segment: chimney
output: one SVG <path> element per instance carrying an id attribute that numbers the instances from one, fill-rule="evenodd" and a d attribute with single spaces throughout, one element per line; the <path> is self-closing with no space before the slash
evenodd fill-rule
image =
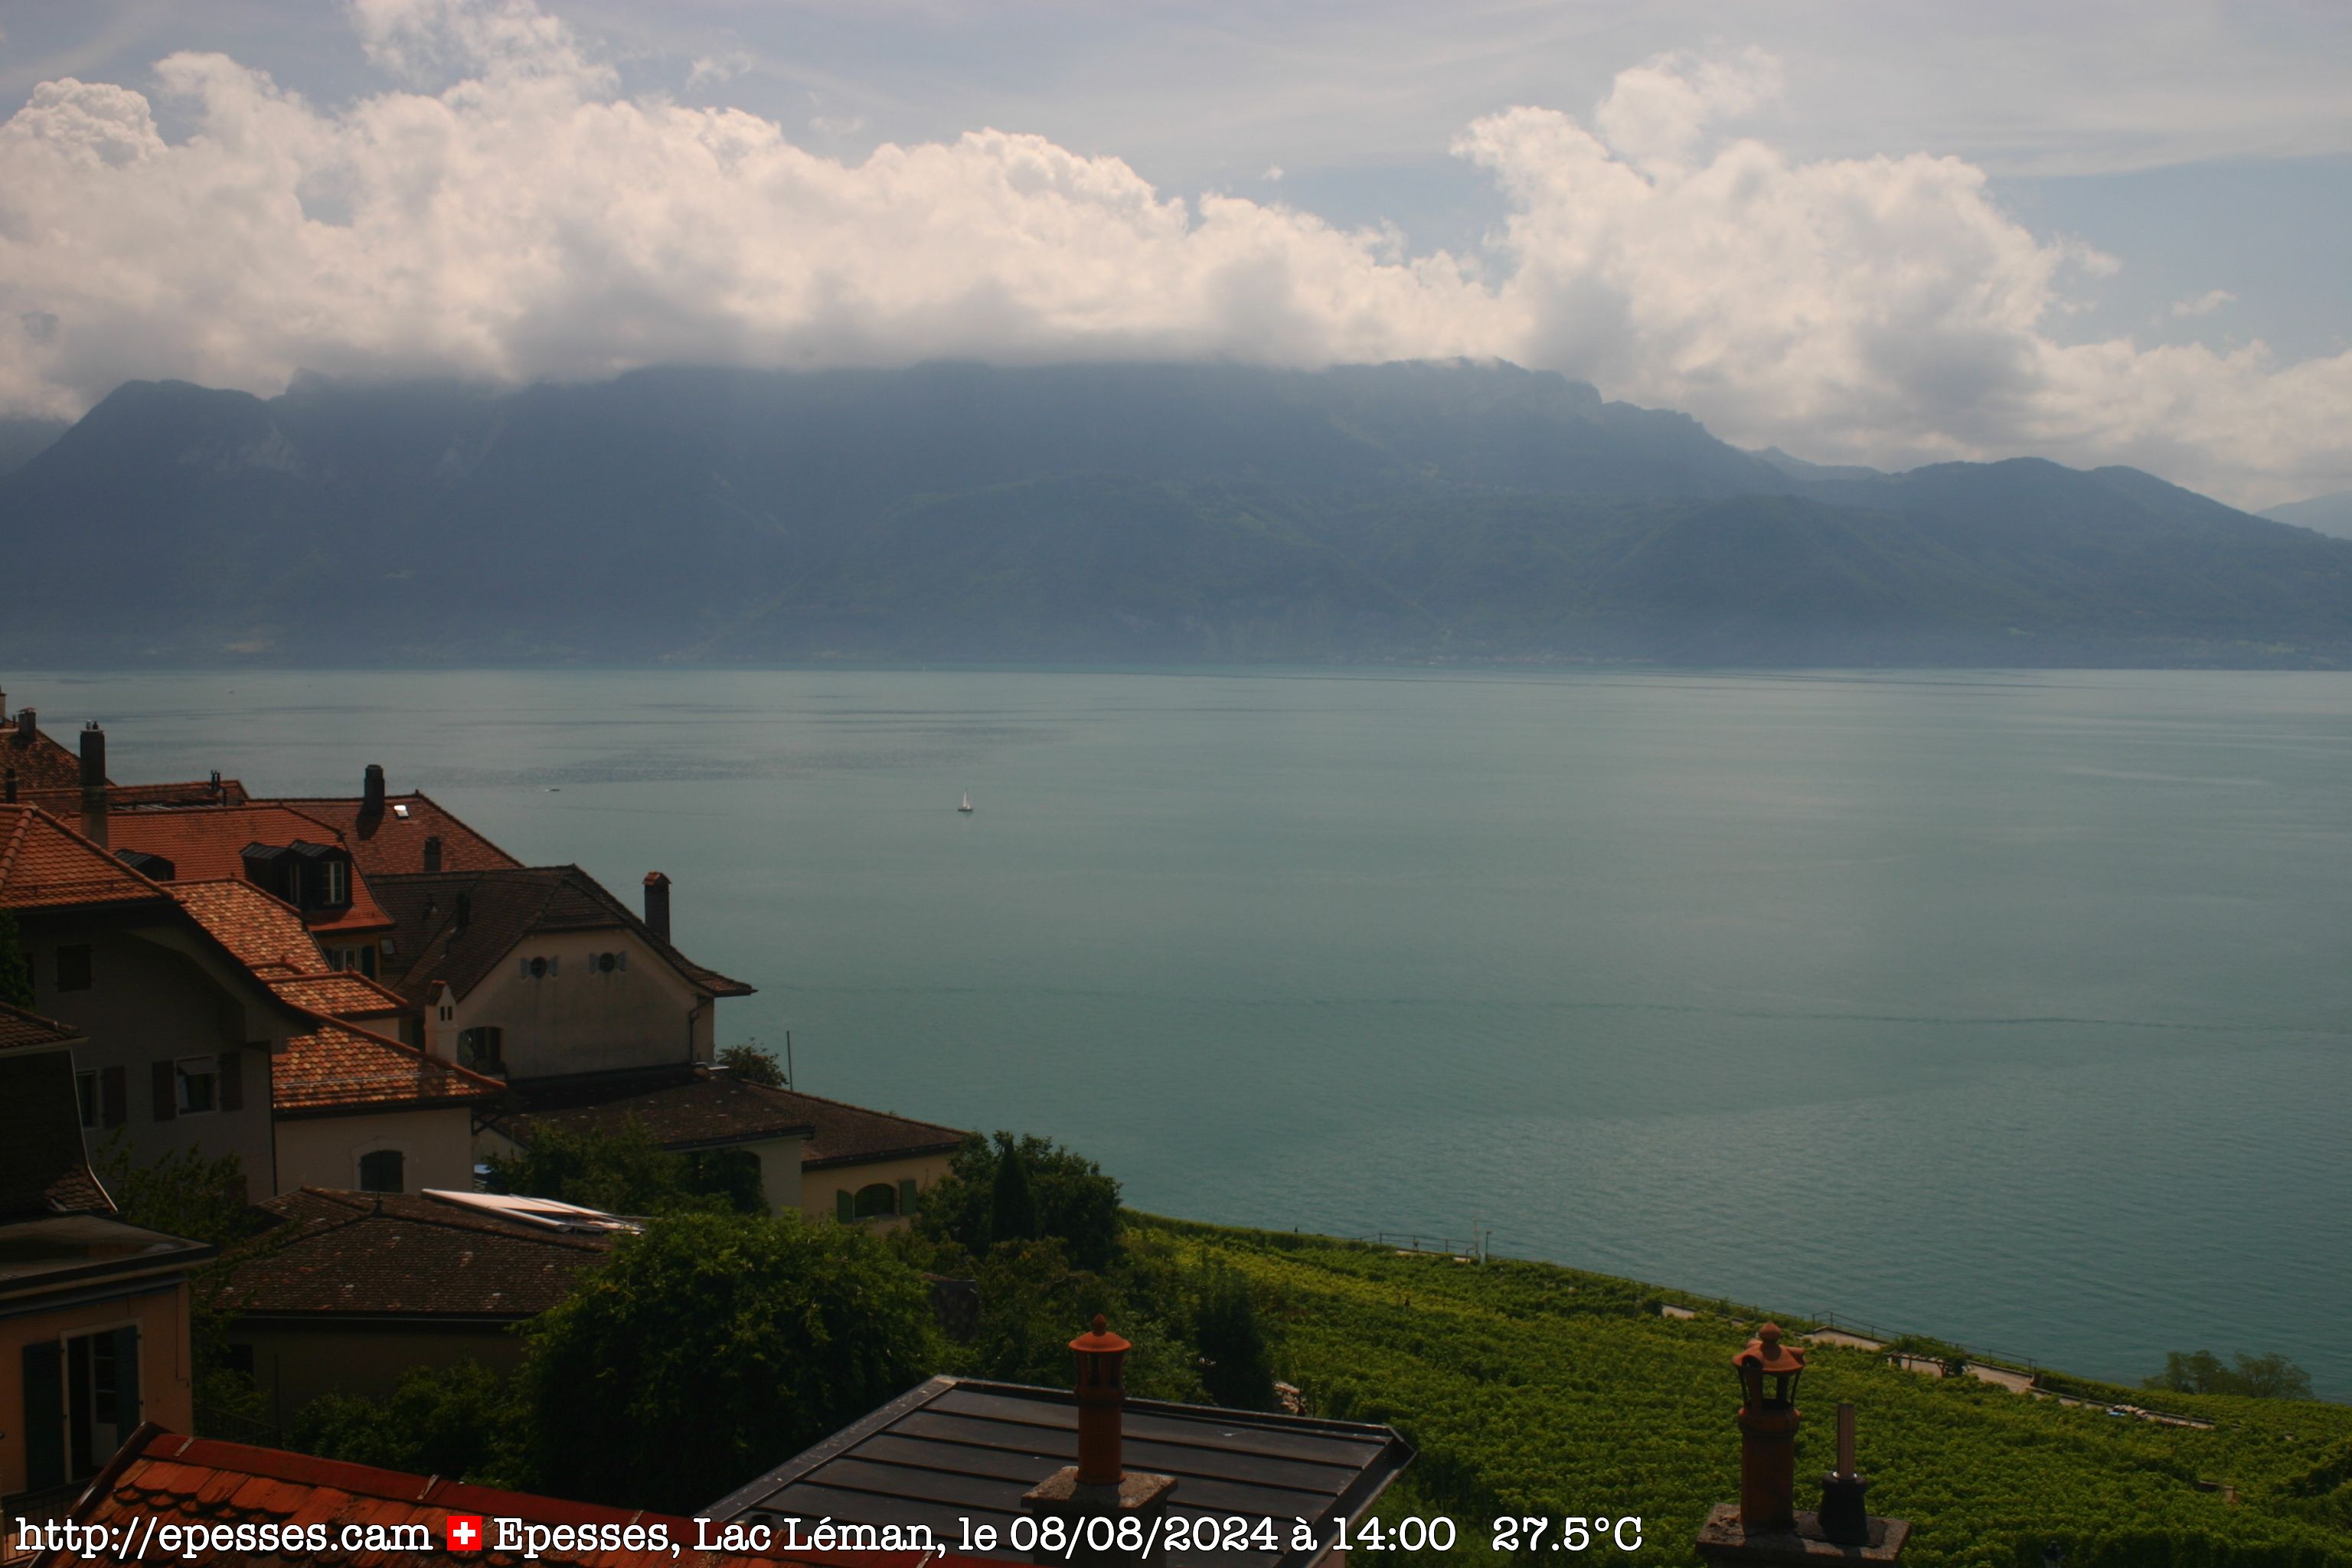
<path id="1" fill-rule="evenodd" d="M 451 931 L 452 937 L 461 934 L 470 923 L 471 909 L 470 893 L 460 891 L 455 899 Z"/>
<path id="2" fill-rule="evenodd" d="M 1822 1509 L 1801 1513 L 1794 1510 L 1795 1447 L 1801 1419 L 1795 1394 L 1806 1364 L 1803 1353 L 1783 1344 L 1781 1330 L 1769 1321 L 1732 1361 L 1744 1400 L 1735 1416 L 1740 1437 L 1740 1502 L 1716 1505 L 1695 1542 L 1698 1556 L 1712 1568 L 1795 1568 L 1833 1558 L 1850 1563 L 1893 1563 L 1909 1537 L 1909 1521 L 1867 1515 L 1862 1496 L 1867 1484 L 1854 1468 L 1853 1406 L 1838 1406 L 1837 1468 L 1824 1478 Z"/>
<path id="3" fill-rule="evenodd" d="M 425 1004 L 422 1047 L 425 1057 L 446 1062 L 454 1060 L 454 1024 L 446 1015 L 454 1015 L 454 994 L 446 981 L 436 981 Z"/>
<path id="4" fill-rule="evenodd" d="M 103 847 L 109 844 L 109 796 L 106 777 L 104 732 L 94 721 L 88 723 L 80 734 L 80 773 L 82 829 L 84 836 Z"/>
<path id="5" fill-rule="evenodd" d="M 365 817 L 382 817 L 385 808 L 385 774 L 381 763 L 370 763 L 364 768 L 362 816 Z"/>
<path id="6" fill-rule="evenodd" d="M 19 710 L 16 728 L 12 737 L 12 743 L 19 748 L 31 747 L 37 734 L 37 715 L 34 709 L 27 707 Z"/>
<path id="7" fill-rule="evenodd" d="M 5 789 L 5 804 L 16 804 L 18 800 L 18 776 L 14 765 L 8 765 L 5 773 L 5 784 L 0 786 Z"/>
<path id="8" fill-rule="evenodd" d="M 427 836 L 423 847 L 423 869 L 426 872 L 439 872 L 442 868 L 442 839 L 437 836 Z"/>
<path id="9" fill-rule="evenodd" d="M 1124 1471 L 1122 1456 L 1123 1359 L 1131 1343 L 1109 1331 L 1105 1316 L 1097 1314 L 1090 1331 L 1069 1342 L 1076 1356 L 1077 1464 L 1064 1468 L 1021 1498 L 1024 1513 L 1063 1520 L 1076 1550 L 1065 1559 L 1084 1568 L 1106 1568 L 1150 1563 L 1160 1561 L 1159 1520 L 1165 1515 L 1177 1482 L 1169 1476 Z M 1108 1531 L 1088 1528 L 1097 1516 L 1109 1521 Z M 1120 1550 L 1121 1535 L 1142 1545 Z"/>
<path id="10" fill-rule="evenodd" d="M 646 925 L 656 937 L 667 943 L 670 939 L 670 879 L 664 874 L 656 870 L 648 872 L 644 880 L 644 918 Z"/>

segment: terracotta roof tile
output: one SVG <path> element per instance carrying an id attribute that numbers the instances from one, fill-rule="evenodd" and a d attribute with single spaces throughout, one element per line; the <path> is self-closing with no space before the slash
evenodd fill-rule
<path id="1" fill-rule="evenodd" d="M 107 794 L 110 810 L 156 806 L 243 805 L 249 799 L 241 782 L 234 780 L 203 780 L 137 784 L 110 784 Z M 78 783 L 70 788 L 20 789 L 19 803 L 36 805 L 69 820 L 78 820 L 81 807 L 81 792 Z M 5 762 L 5 745 L 0 745 L 0 762 Z"/>
<path id="2" fill-rule="evenodd" d="M 319 1017 L 315 1028 L 289 1037 L 286 1051 L 273 1059 L 272 1083 L 273 1109 L 280 1115 L 400 1106 L 486 1101 L 501 1094 L 505 1085 L 388 1037 L 336 1019 Z"/>
<path id="3" fill-rule="evenodd" d="M 385 979 L 394 989 L 422 1006 L 437 982 L 447 982 L 461 998 L 501 963 L 514 946 L 528 934 L 562 931 L 625 930 L 634 932 L 698 989 L 717 997 L 751 994 L 753 988 L 694 963 L 652 932 L 636 914 L 575 865 L 560 867 L 383 877 L 375 881 L 374 893 L 394 919 L 396 953 L 387 960 Z M 458 896 L 468 899 L 469 924 L 461 934 L 454 926 Z"/>
<path id="4" fill-rule="evenodd" d="M 81 1040 L 84 1035 L 79 1028 L 4 1003 L 0 1003 L 0 1049 L 65 1045 Z"/>
<path id="5" fill-rule="evenodd" d="M 535 1496 L 163 1431 L 151 1424 L 141 1427 L 89 1487 L 70 1514 L 77 1522 L 106 1526 L 102 1539 L 126 1550 L 152 1539 L 159 1523 L 325 1525 L 327 1549 L 271 1554 L 207 1553 L 206 1562 L 300 1562 L 345 1568 L 512 1568 L 520 1554 L 493 1549 L 455 1553 L 446 1550 L 445 1532 L 450 1514 L 517 1519 L 531 1524 L 660 1525 L 682 1550 L 675 1559 L 669 1552 L 549 1550 L 534 1561 L 547 1568 L 648 1568 L 655 1563 L 688 1568 L 757 1568 L 774 1563 L 809 1564 L 813 1568 L 908 1568 L 915 1553 L 798 1552 L 759 1556 L 695 1550 L 696 1526 L 681 1518 Z M 341 1526 L 424 1526 L 434 1544 L 424 1552 L 341 1545 Z M 139 1560 L 111 1547 L 88 1558 L 77 1551 L 57 1551 L 33 1560 L 38 1568 L 124 1564 Z M 982 1560 L 933 1553 L 927 1558 L 932 1568 L 977 1568 Z"/>
<path id="6" fill-rule="evenodd" d="M 15 769 L 20 791 L 69 789 L 79 793 L 81 773 L 79 754 L 35 727 L 28 739 L 21 734 L 20 714 L 0 718 L 0 771 Z"/>
<path id="7" fill-rule="evenodd" d="M 535 1126 L 552 1126 L 573 1131 L 615 1129 L 632 1119 L 665 1148 L 687 1149 L 775 1137 L 803 1128 L 809 1133 L 803 1157 L 804 1169 L 866 1163 L 886 1159 L 952 1152 L 969 1136 L 965 1131 L 822 1098 L 750 1083 L 727 1074 L 700 1068 L 565 1084 L 514 1087 L 519 1110 L 495 1119 L 492 1124 L 524 1143 Z"/>
<path id="8" fill-rule="evenodd" d="M 347 1021 L 378 1018 L 395 1014 L 413 1015 L 417 1010 L 398 994 L 355 971 L 332 971 L 270 982 L 282 998 L 312 1011 Z"/>
<path id="9" fill-rule="evenodd" d="M 173 862 L 174 880 L 205 881 L 245 879 L 244 849 L 254 844 L 286 847 L 299 842 L 347 847 L 334 828 L 316 818 L 281 805 L 259 805 L 233 807 L 143 808 L 110 814 L 111 847 L 154 854 Z M 392 923 L 370 892 L 364 873 L 354 862 L 348 907 L 331 917 L 318 911 L 305 916 L 305 922 L 312 931 L 341 933 L 381 930 Z"/>
<path id="10" fill-rule="evenodd" d="M 327 970 L 327 957 L 295 908 L 254 884 L 236 878 L 198 881 L 183 878 L 164 886 L 169 892 L 248 969 L 266 979 L 317 973 Z"/>
<path id="11" fill-rule="evenodd" d="M 305 1189 L 269 1199 L 260 1205 L 279 1222 L 230 1262 L 215 1304 L 244 1312 L 394 1312 L 524 1318 L 544 1311 L 569 1294 L 580 1272 L 603 1261 L 613 1245 L 610 1234 L 563 1232 L 512 1221 L 418 1194 L 383 1194 Z"/>
<path id="12" fill-rule="evenodd" d="M 37 807 L 0 805 L 0 909 L 58 908 L 166 900 L 164 889 L 128 868 L 106 851 Z"/>
<path id="13" fill-rule="evenodd" d="M 426 872 L 425 848 L 427 838 L 440 839 L 441 870 L 458 871 L 520 868 L 522 863 L 420 792 L 387 797 L 385 812 L 371 816 L 361 797 L 288 797 L 277 801 L 338 828 L 363 872 L 371 877 Z"/>

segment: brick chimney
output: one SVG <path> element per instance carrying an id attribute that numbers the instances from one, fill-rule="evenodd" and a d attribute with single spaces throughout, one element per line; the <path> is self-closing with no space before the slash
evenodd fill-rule
<path id="1" fill-rule="evenodd" d="M 464 932 L 470 923 L 471 912 L 471 893 L 460 891 L 457 894 L 455 899 L 450 935 L 454 937 Z"/>
<path id="2" fill-rule="evenodd" d="M 443 844 L 439 836 L 428 836 L 424 842 L 422 853 L 423 869 L 426 872 L 437 872 L 442 869 Z"/>
<path id="3" fill-rule="evenodd" d="M 364 768 L 362 799 L 361 815 L 364 817 L 382 817 L 385 809 L 385 777 L 383 768 L 379 763 L 369 763 Z"/>
<path id="4" fill-rule="evenodd" d="M 1064 1521 L 1075 1550 L 1050 1555 L 1085 1568 L 1125 1568 L 1160 1561 L 1158 1521 L 1166 1513 L 1177 1482 L 1169 1476 L 1127 1471 L 1122 1468 L 1123 1360 L 1131 1343 L 1109 1330 L 1105 1317 L 1097 1313 L 1089 1331 L 1069 1343 L 1076 1357 L 1077 1463 L 1059 1470 L 1022 1497 L 1024 1512 Z M 1146 1550 L 1120 1550 L 1121 1531 L 1141 1541 Z M 1109 1521 L 1111 1528 L 1088 1527 L 1097 1517 Z M 1135 1519 L 1140 1531 L 1125 1523 Z"/>
<path id="5" fill-rule="evenodd" d="M 34 709 L 27 707 L 19 710 L 15 730 L 11 738 L 13 745 L 21 748 L 29 748 L 33 743 L 37 734 L 37 714 Z"/>
<path id="6" fill-rule="evenodd" d="M 667 943 L 670 939 L 671 927 L 670 908 L 670 879 L 664 874 L 656 870 L 648 872 L 644 879 L 644 917 L 646 924 L 655 936 Z"/>
<path id="7" fill-rule="evenodd" d="M 82 829 L 84 836 L 103 847 L 109 844 L 109 795 L 106 779 L 105 734 L 94 721 L 88 723 L 80 734 L 80 773 Z"/>

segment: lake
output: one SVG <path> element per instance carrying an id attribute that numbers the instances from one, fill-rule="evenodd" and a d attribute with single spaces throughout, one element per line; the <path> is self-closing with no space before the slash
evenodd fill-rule
<path id="1" fill-rule="evenodd" d="M 800 1088 L 960 1125 L 1045 1132 L 1099 1159 L 1139 1207 L 1191 1217 L 1347 1234 L 1493 1230 L 1495 1247 L 1793 1310 L 1826 1313 L 2135 1383 L 2176 1349 L 2287 1353 L 2333 1398 L 2352 1391 L 2352 676 L 2263 673 L 1935 672 L 1924 674 L 679 671 L 250 672 L 18 675 L 7 684 L 59 736 L 100 718 L 121 780 L 232 774 L 257 794 L 354 793 L 373 760 L 532 863 L 578 861 L 634 904 L 647 868 L 671 875 L 680 945 L 761 992 L 721 1006 L 721 1040 L 792 1041 Z"/>

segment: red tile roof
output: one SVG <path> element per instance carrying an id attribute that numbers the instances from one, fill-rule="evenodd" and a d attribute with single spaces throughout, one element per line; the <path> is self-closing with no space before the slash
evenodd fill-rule
<path id="1" fill-rule="evenodd" d="M 277 801 L 336 827 L 365 874 L 373 876 L 425 872 L 425 839 L 440 839 L 442 870 L 456 871 L 520 868 L 522 863 L 419 791 L 387 797 L 385 811 L 373 816 L 364 811 L 361 797 L 287 797 Z"/>
<path id="2" fill-rule="evenodd" d="M 519 1519 L 530 1525 L 661 1526 L 682 1551 L 549 1549 L 534 1561 L 547 1568 L 755 1568 L 772 1563 L 807 1564 L 814 1568 L 917 1568 L 918 1552 L 800 1552 L 757 1556 L 695 1550 L 696 1527 L 687 1519 L 535 1496 L 167 1432 L 149 1424 L 137 1431 L 71 1510 L 76 1522 L 105 1525 L 109 1547 L 95 1558 L 63 1550 L 35 1559 L 38 1568 L 78 1568 L 139 1562 L 133 1553 L 163 1524 L 321 1526 L 326 1548 L 276 1553 L 206 1552 L 205 1563 L 292 1562 L 362 1568 L 507 1568 L 521 1561 L 520 1552 L 488 1550 L 456 1554 L 447 1551 L 445 1531 L 451 1514 Z M 341 1545 L 341 1528 L 350 1526 L 422 1525 L 434 1545 L 424 1552 Z M 981 1568 L 982 1559 L 933 1554 L 927 1568 Z"/>
<path id="3" fill-rule="evenodd" d="M 609 1233 L 564 1232 L 509 1220 L 423 1195 L 382 1194 L 308 1188 L 268 1200 L 259 1206 L 279 1221 L 231 1260 L 214 1304 L 244 1313 L 398 1313 L 524 1318 L 547 1310 L 570 1293 L 579 1274 L 607 1258 L 614 1239 Z"/>
<path id="4" fill-rule="evenodd" d="M 111 847 L 134 849 L 163 857 L 173 863 L 174 880 L 206 881 L 245 878 L 244 849 L 253 844 L 284 847 L 299 842 L 348 847 L 331 825 L 282 805 L 260 805 L 236 807 L 146 808 L 110 814 Z M 364 873 L 354 864 L 349 906 L 331 919 L 322 912 L 305 916 L 305 923 L 313 931 L 337 933 L 383 930 L 392 922 L 369 891 Z"/>
<path id="5" fill-rule="evenodd" d="M 272 988 L 284 999 L 312 1011 L 349 1022 L 400 1015 L 414 1015 L 418 1011 L 396 994 L 355 971 L 329 972 L 271 981 Z"/>
<path id="6" fill-rule="evenodd" d="M 433 1057 L 388 1037 L 335 1019 L 318 1016 L 314 1028 L 289 1038 L 287 1051 L 272 1059 L 273 1110 L 281 1116 L 484 1102 L 503 1093 L 503 1083 Z"/>
<path id="7" fill-rule="evenodd" d="M 327 957 L 295 908 L 254 884 L 233 879 L 201 881 L 182 879 L 164 885 L 168 891 L 248 969 L 266 980 L 326 972 Z"/>
<path id="8" fill-rule="evenodd" d="M 970 1135 L 961 1130 L 881 1112 L 839 1101 L 750 1083 L 721 1071 L 699 1068 L 614 1079 L 513 1088 L 519 1110 L 496 1118 L 491 1124 L 519 1142 L 527 1143 L 534 1126 L 553 1126 L 574 1131 L 616 1129 L 633 1120 L 663 1146 L 680 1150 L 752 1141 L 804 1130 L 803 1169 L 846 1166 L 915 1156 L 952 1152 Z"/>
<path id="9" fill-rule="evenodd" d="M 234 806 L 247 804 L 248 797 L 241 782 L 234 780 L 205 780 L 138 784 L 109 784 L 107 794 L 110 810 L 159 806 Z M 19 803 L 37 805 L 56 816 L 78 821 L 81 806 L 81 792 L 78 784 L 69 788 L 19 789 Z M 0 763 L 5 763 L 6 751 L 0 743 Z"/>
<path id="10" fill-rule="evenodd" d="M 625 930 L 635 933 L 696 988 L 713 996 L 751 995 L 754 988 L 696 963 L 649 931 L 639 917 L 576 865 L 558 867 L 378 878 L 373 891 L 394 919 L 396 952 L 386 959 L 385 981 L 422 1006 L 430 998 L 436 983 L 446 981 L 461 998 L 504 962 L 508 952 L 528 934 L 566 931 Z M 455 914 L 459 896 L 467 898 L 471 921 L 462 934 L 454 930 Z"/>
<path id="11" fill-rule="evenodd" d="M 0 909 L 64 908 L 100 904 L 169 903 L 163 888 L 128 868 L 105 850 L 36 807 L 0 805 Z"/>
<path id="12" fill-rule="evenodd" d="M 0 718 L 0 771 L 15 769 L 20 791 L 72 789 L 78 796 L 80 776 L 79 754 L 36 728 L 26 743 L 20 744 L 19 714 Z"/>
<path id="13" fill-rule="evenodd" d="M 78 1027 L 0 1002 L 0 1050 L 22 1047 L 68 1045 L 85 1037 Z"/>

